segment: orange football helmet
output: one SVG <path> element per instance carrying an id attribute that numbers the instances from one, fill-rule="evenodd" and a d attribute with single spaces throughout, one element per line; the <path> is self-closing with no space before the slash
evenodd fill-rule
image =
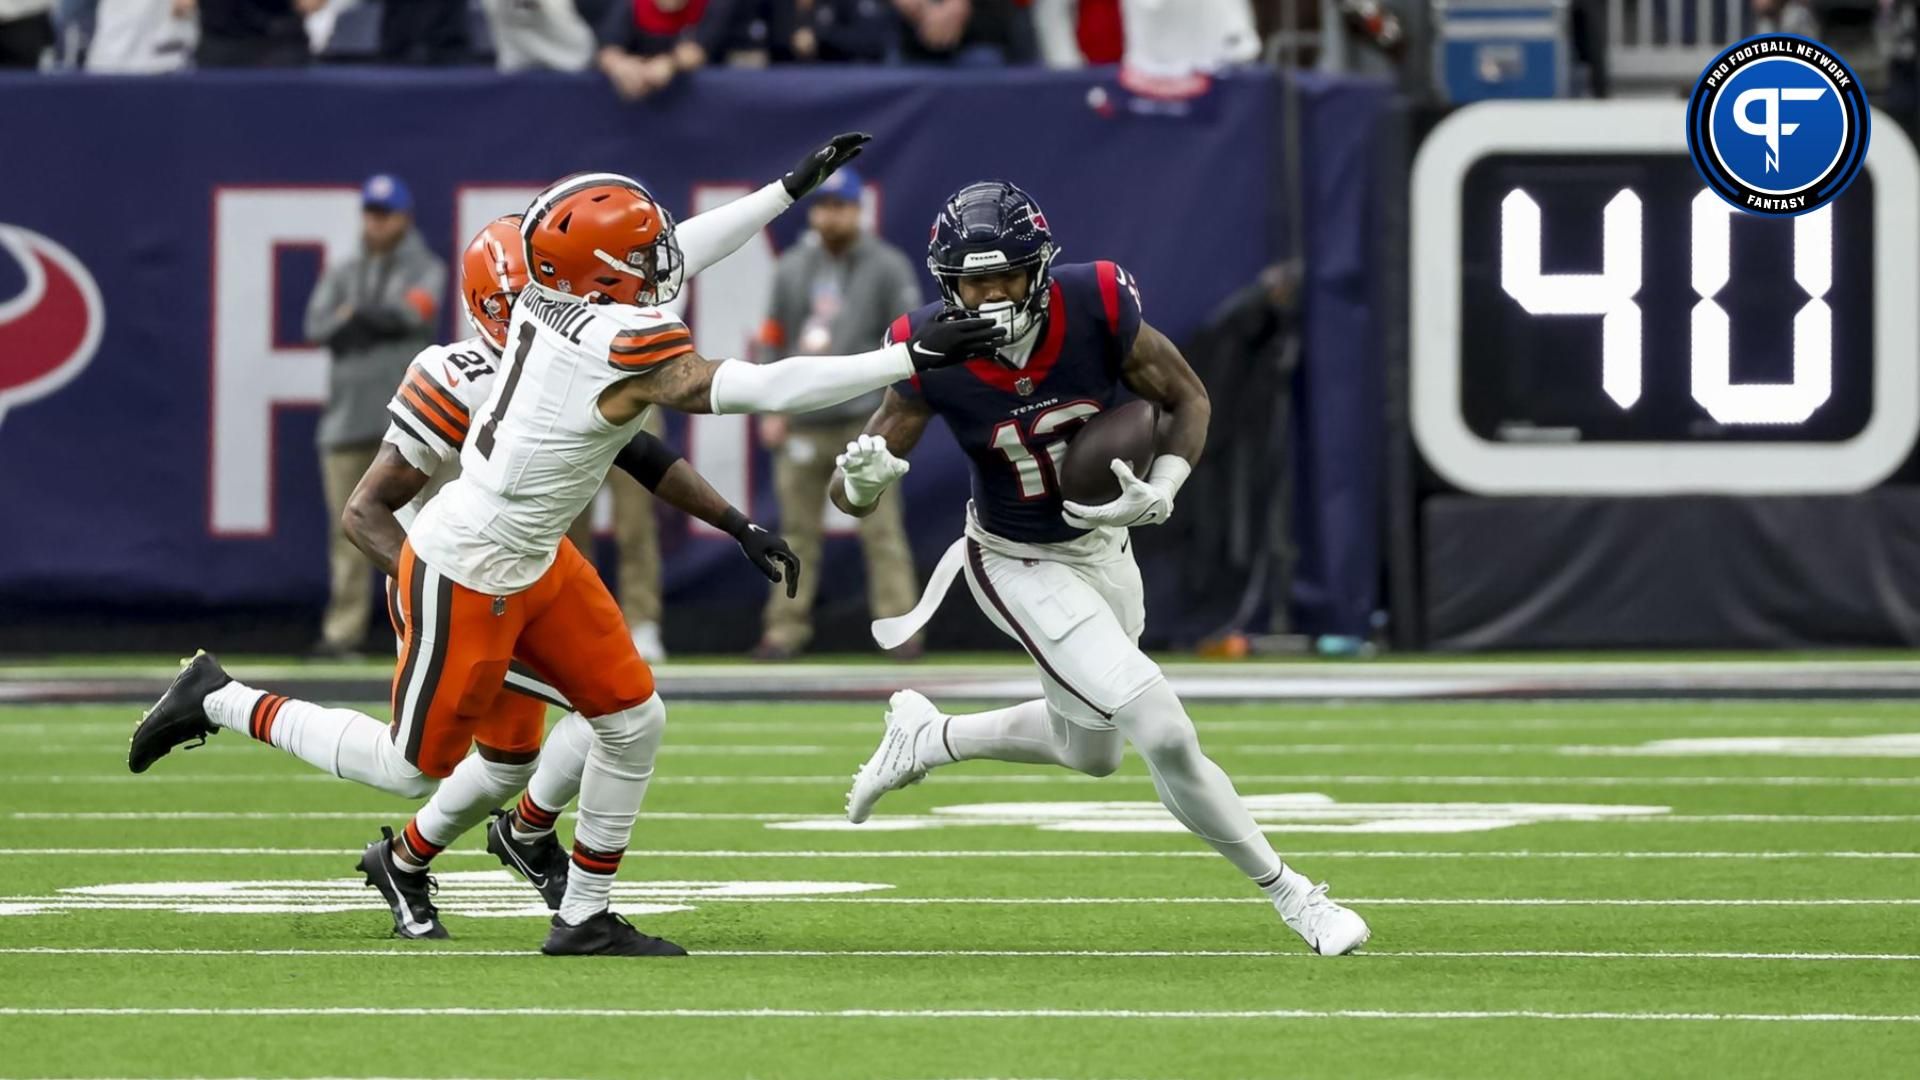
<path id="1" fill-rule="evenodd" d="M 467 321 L 498 352 L 503 351 L 506 343 L 513 301 L 530 280 L 520 230 L 522 215 L 512 214 L 495 219 L 477 234 L 463 252 L 461 292 Z"/>
<path id="2" fill-rule="evenodd" d="M 650 306 L 670 301 L 680 290 L 683 265 L 671 215 L 635 180 L 609 172 L 573 175 L 554 184 L 533 200 L 521 225 L 531 280 L 559 292 L 624 304 Z"/>

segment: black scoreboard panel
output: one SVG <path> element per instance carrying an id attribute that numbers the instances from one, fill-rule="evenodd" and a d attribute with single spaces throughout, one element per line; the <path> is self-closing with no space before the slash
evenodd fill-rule
<path id="1" fill-rule="evenodd" d="M 1866 167 L 1850 189 L 1830 205 L 1793 219 L 1740 213 L 1708 190 L 1688 158 L 1682 102 L 1547 102 L 1469 105 L 1441 121 L 1421 143 L 1410 184 L 1410 417 L 1421 459 L 1452 489 L 1482 495 L 1829 494 L 1870 490 L 1906 463 L 1920 434 L 1920 160 L 1895 124 L 1879 125 Z"/>
<path id="2" fill-rule="evenodd" d="M 1841 441 L 1860 436 L 1873 412 L 1873 203 L 1869 176 L 1809 221 L 1742 215 L 1706 191 L 1686 154 L 1497 154 L 1480 159 L 1467 171 L 1460 194 L 1461 268 L 1460 312 L 1461 408 L 1470 431 L 1488 441 L 1578 440 L 1582 442 L 1755 441 Z M 1527 289 L 1517 278 L 1566 293 L 1570 307 L 1599 308 L 1621 293 L 1606 282 L 1629 268 L 1639 279 L 1627 315 L 1639 321 L 1637 341 L 1604 341 L 1602 315 L 1534 314 L 1513 293 Z M 1705 367 L 1721 349 L 1729 388 L 1768 386 L 1767 395 L 1713 412 L 1720 402 L 1694 390 L 1703 381 L 1719 386 L 1717 370 Z M 1609 395 L 1602 379 L 1609 344 L 1638 370 L 1637 393 L 1627 405 Z M 1609 266 L 1605 222 L 1615 201 L 1614 218 L 1638 218 L 1627 244 L 1634 266 Z M 1724 320 L 1726 333 L 1695 333 L 1696 310 L 1705 299 L 1719 308 L 1698 317 Z M 1708 299 L 1694 285 L 1701 273 L 1726 281 Z M 1725 220 L 1725 233 L 1695 229 L 1694 218 L 1709 215 Z M 1535 209 L 1504 205 L 1518 195 Z M 1505 265 L 1510 250 L 1523 266 Z"/>

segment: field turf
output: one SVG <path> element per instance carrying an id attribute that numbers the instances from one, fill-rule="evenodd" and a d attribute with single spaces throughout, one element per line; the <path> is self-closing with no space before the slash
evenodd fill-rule
<path id="1" fill-rule="evenodd" d="M 696 953 L 685 961 L 553 960 L 536 955 L 545 921 L 470 835 L 438 861 L 449 942 L 392 941 L 386 912 L 353 871 L 359 848 L 412 807 L 333 778 L 228 732 L 135 778 L 123 766 L 135 706 L 4 706 L 0 719 L 0 1077 L 483 1077 L 1198 1080 L 1325 1076 L 1912 1076 L 1920 1053 L 1920 749 L 1861 738 L 1920 732 L 1911 703 L 1872 701 L 1503 702 L 1195 705 L 1203 742 L 1257 805 L 1280 851 L 1372 921 L 1374 942 L 1355 958 L 1312 958 L 1238 873 L 1159 813 L 1139 759 L 1102 781 L 1039 769 L 965 763 L 884 800 L 871 826 L 831 828 L 847 779 L 880 728 L 874 704 L 676 704 L 657 776 L 623 872 L 618 908 Z M 1818 737 L 1824 744 L 1696 746 L 1627 754 L 1655 740 Z"/>

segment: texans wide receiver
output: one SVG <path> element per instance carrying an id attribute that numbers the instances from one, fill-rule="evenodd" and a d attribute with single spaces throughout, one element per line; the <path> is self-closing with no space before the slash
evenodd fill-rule
<path id="1" fill-rule="evenodd" d="M 991 318 L 1008 332 L 996 356 L 919 374 L 893 386 L 863 433 L 840 457 L 829 495 L 843 511 L 862 516 L 909 467 L 904 460 L 935 415 L 944 418 L 971 462 L 972 496 L 964 537 L 948 550 L 915 612 L 873 626 L 883 648 L 921 629 L 962 567 L 982 612 L 1026 649 L 1040 669 L 1044 698 L 985 713 L 946 716 L 917 691 L 893 695 L 879 746 L 856 774 L 846 805 L 849 820 L 862 823 L 883 794 L 919 781 L 932 769 L 971 759 L 1057 765 L 1100 777 L 1116 771 L 1127 739 L 1146 761 L 1161 800 L 1176 819 L 1223 854 L 1270 897 L 1281 917 L 1317 953 L 1336 956 L 1356 950 L 1370 936 L 1366 922 L 1281 861 L 1224 772 L 1202 752 L 1190 718 L 1158 667 L 1136 644 L 1144 623 L 1144 593 L 1126 529 L 1164 522 L 1205 441 L 1211 411 L 1205 388 L 1169 338 L 1142 321 L 1138 285 L 1124 269 L 1107 261 L 1056 265 L 1054 238 L 1036 201 L 1010 182 L 969 184 L 949 199 L 933 224 L 927 261 L 943 300 L 898 318 L 888 337 L 903 342 L 929 322 L 958 314 Z M 1116 458 L 1120 497 L 1099 506 L 1064 501 L 1057 488 L 1057 464 L 1074 429 L 1126 399 L 1128 392 L 1155 403 L 1172 423 L 1144 480 Z"/>

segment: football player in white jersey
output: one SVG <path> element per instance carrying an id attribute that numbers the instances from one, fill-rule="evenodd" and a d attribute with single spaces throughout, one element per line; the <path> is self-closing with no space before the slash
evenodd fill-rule
<path id="1" fill-rule="evenodd" d="M 652 769 L 666 714 L 609 593 L 564 534 L 653 405 L 692 412 L 804 411 L 830 405 L 920 372 L 989 352 L 1004 335 L 987 319 L 960 319 L 931 324 L 906 342 L 850 357 L 797 357 L 762 366 L 700 358 L 683 323 L 656 307 L 677 293 L 687 268 L 672 220 L 636 181 L 609 173 L 561 180 L 533 202 L 520 231 L 533 281 L 514 303 L 505 364 L 462 449 L 462 474 L 426 505 L 402 544 L 395 564 L 404 653 L 394 681 L 394 743 L 411 758 L 494 706 L 516 657 L 524 659 L 584 715 L 592 740 L 579 783 L 580 813 L 566 892 L 542 950 L 550 954 L 677 955 L 681 948 L 640 932 L 608 910 L 610 888 Z M 257 691 L 231 683 L 211 688 L 190 669 L 150 717 L 179 714 L 169 746 L 198 736 L 210 724 L 239 727 L 273 706 Z M 852 134 L 827 143 L 781 180 L 787 202 L 802 196 L 858 152 L 866 137 Z M 370 873 L 400 915 L 430 903 L 423 876 L 396 870 L 386 881 Z"/>

